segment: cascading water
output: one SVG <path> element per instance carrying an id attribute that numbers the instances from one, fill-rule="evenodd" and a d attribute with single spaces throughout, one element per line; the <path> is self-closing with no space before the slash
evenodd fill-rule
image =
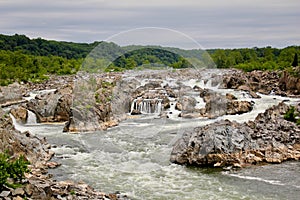
<path id="1" fill-rule="evenodd" d="M 94 132 L 86 134 L 72 134 L 62 133 L 63 125 L 43 124 L 36 126 L 18 125 L 19 130 L 29 130 L 34 134 L 47 137 L 48 142 L 56 146 L 54 150 L 56 154 L 55 160 L 63 164 L 59 167 L 50 171 L 57 180 L 71 179 L 84 181 L 101 191 L 108 192 L 114 192 L 119 191 L 127 193 L 130 198 L 135 199 L 251 199 L 296 199 L 300 195 L 299 162 L 289 162 L 279 165 L 269 165 L 250 168 L 226 173 L 209 169 L 190 168 L 169 163 L 170 153 L 174 142 L 181 137 L 183 130 L 208 124 L 220 119 L 228 119 L 242 122 L 254 119 L 256 115 L 271 106 L 277 104 L 283 100 L 297 101 L 297 99 L 266 95 L 261 95 L 261 99 L 251 99 L 242 92 L 214 87 L 209 83 L 191 79 L 183 83 L 191 88 L 196 85 L 202 87 L 208 87 L 223 94 L 230 92 L 238 98 L 255 101 L 255 106 L 251 112 L 239 115 L 223 116 L 217 119 L 206 119 L 202 118 L 183 120 L 178 120 L 179 111 L 175 109 L 176 98 L 170 98 L 170 107 L 168 111 L 174 114 L 161 125 L 161 120 L 149 115 L 144 118 L 132 118 L 122 122 L 118 126 L 103 132 Z M 156 99 L 150 99 L 136 98 L 131 105 L 131 111 L 136 109 L 144 113 L 161 113 L 163 102 Z M 198 103 L 197 108 L 202 108 L 205 104 L 197 98 Z M 176 87 L 175 80 L 167 85 Z M 155 119 L 149 120 L 150 116 Z M 160 131 L 156 131 L 159 126 Z"/>
<path id="2" fill-rule="evenodd" d="M 36 114 L 29 110 L 27 110 L 28 115 L 26 123 L 28 125 L 32 125 L 37 124 L 37 119 Z"/>
<path id="3" fill-rule="evenodd" d="M 134 110 L 138 110 L 140 113 L 145 114 L 160 114 L 160 113 L 162 110 L 162 99 L 143 99 L 139 98 L 134 100 L 133 101 L 131 105 L 131 111 L 129 112 L 133 112 Z"/>

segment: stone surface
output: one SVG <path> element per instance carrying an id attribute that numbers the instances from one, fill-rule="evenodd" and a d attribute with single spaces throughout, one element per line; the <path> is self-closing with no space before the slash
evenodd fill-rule
<path id="1" fill-rule="evenodd" d="M 240 114 L 244 113 L 249 112 L 253 109 L 253 105 L 255 104 L 251 103 L 253 102 L 233 100 L 236 98 L 232 95 L 228 94 L 226 96 L 216 92 L 209 89 L 204 89 L 200 91 L 200 97 L 202 97 L 205 103 L 206 103 L 204 112 L 203 110 L 201 115 L 211 118 L 215 118 L 224 115 L 228 114 L 231 115 Z"/>
<path id="2" fill-rule="evenodd" d="M 30 161 L 30 173 L 25 173 L 25 178 L 22 182 L 22 186 L 16 189 L 8 188 L 0 193 L 0 199 L 14 199 L 18 200 L 25 199 L 98 199 L 102 200 L 107 199 L 122 199 L 124 200 L 129 199 L 125 194 L 121 195 L 115 194 L 107 194 L 96 191 L 91 187 L 84 183 L 77 183 L 72 181 L 58 182 L 52 179 L 47 170 L 48 167 L 57 166 L 57 163 L 53 162 L 47 162 L 53 157 L 53 152 L 49 150 L 49 146 L 44 139 L 40 139 L 27 132 L 23 133 L 16 130 L 15 129 L 9 115 L 0 108 L 0 152 L 8 150 L 8 153 L 13 156 L 24 155 L 26 159 Z M 10 183 L 14 183 L 12 179 Z"/>
<path id="3" fill-rule="evenodd" d="M 12 108 L 10 112 L 18 122 L 25 123 L 26 123 L 28 115 L 27 109 L 22 106 L 18 106 L 20 107 Z"/>
<path id="4" fill-rule="evenodd" d="M 300 95 L 300 78 L 293 75 L 286 71 L 259 71 L 255 70 L 251 72 L 245 72 L 238 70 L 232 70 L 231 72 L 223 76 L 223 87 L 226 88 L 237 89 L 241 90 L 248 91 L 253 98 L 260 98 L 252 92 L 258 92 L 264 94 L 268 94 L 272 93 L 283 96 L 289 95 L 288 96 Z M 300 67 L 293 68 L 298 75 L 300 71 Z"/>
<path id="5" fill-rule="evenodd" d="M 263 113 L 259 114 L 253 122 L 243 123 L 231 122 L 227 120 L 213 123 L 202 127 L 198 127 L 192 130 L 187 131 L 183 134 L 182 138 L 177 141 L 174 146 L 171 155 L 171 162 L 182 164 L 201 166 L 212 166 L 219 167 L 232 166 L 241 167 L 249 165 L 256 164 L 263 162 L 272 163 L 280 163 L 287 160 L 300 160 L 300 129 L 295 123 L 288 121 L 283 118 L 284 113 L 290 108 L 285 104 L 281 102 L 278 106 L 274 106 L 270 108 Z"/>
<path id="6" fill-rule="evenodd" d="M 32 100 L 26 104 L 27 108 L 36 114 L 38 123 L 39 122 L 61 122 L 68 121 L 69 119 L 70 113 L 70 109 L 72 102 L 72 87 L 71 85 L 67 85 L 62 88 L 55 91 L 50 92 L 39 95 L 38 95 Z"/>

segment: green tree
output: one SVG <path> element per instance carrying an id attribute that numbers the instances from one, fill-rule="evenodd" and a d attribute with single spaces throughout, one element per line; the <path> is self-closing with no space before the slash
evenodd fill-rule
<path id="1" fill-rule="evenodd" d="M 294 67 L 298 66 L 298 55 L 299 54 L 295 53 L 294 59 L 292 63 L 293 68 Z"/>

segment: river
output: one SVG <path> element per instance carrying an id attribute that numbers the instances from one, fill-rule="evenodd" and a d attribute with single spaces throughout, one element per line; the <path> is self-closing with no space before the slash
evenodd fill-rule
<path id="1" fill-rule="evenodd" d="M 56 154 L 54 160 L 60 162 L 61 166 L 55 169 L 49 170 L 57 180 L 73 179 L 77 181 L 82 180 L 100 191 L 107 192 L 117 192 L 126 193 L 130 198 L 135 199 L 217 199 L 300 199 L 300 162 L 286 162 L 282 164 L 274 165 L 255 166 L 233 171 L 223 171 L 218 169 L 187 167 L 169 163 L 170 154 L 174 143 L 182 134 L 185 129 L 207 124 L 220 119 L 236 120 L 240 122 L 251 120 L 259 113 L 283 100 L 288 100 L 292 103 L 299 100 L 270 95 L 261 95 L 262 99 L 250 99 L 256 102 L 253 111 L 245 114 L 220 117 L 216 119 L 183 119 L 179 118 L 161 119 L 154 114 L 147 114 L 134 118 L 130 118 L 122 122 L 116 127 L 103 131 L 76 134 L 62 133 L 63 124 L 38 124 L 32 123 L 23 125 L 14 122 L 17 129 L 22 131 L 27 130 L 39 136 L 46 137 Z M 230 91 L 237 96 L 244 96 L 242 92 L 222 89 L 218 89 L 220 93 Z"/>

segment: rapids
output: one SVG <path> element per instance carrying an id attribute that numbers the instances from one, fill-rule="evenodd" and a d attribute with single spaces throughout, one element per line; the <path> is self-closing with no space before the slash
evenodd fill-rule
<path id="1" fill-rule="evenodd" d="M 256 166 L 236 171 L 221 171 L 216 169 L 187 167 L 169 163 L 173 143 L 182 135 L 183 130 L 203 125 L 222 119 L 228 119 L 242 122 L 254 119 L 258 113 L 262 112 L 269 107 L 285 100 L 289 103 L 296 103 L 299 99 L 259 94 L 262 99 L 252 99 L 244 92 L 218 88 L 218 85 L 212 86 L 211 82 L 207 82 L 192 79 L 181 82 L 187 86 L 193 87 L 196 85 L 209 88 L 224 94 L 230 92 L 242 100 L 250 100 L 255 102 L 252 112 L 239 115 L 222 116 L 216 119 L 182 119 L 172 114 L 169 119 L 162 119 L 158 117 L 160 107 L 159 100 L 155 108 L 151 108 L 143 101 L 140 108 L 145 114 L 138 118 L 130 118 L 122 122 L 118 126 L 105 131 L 74 134 L 62 133 L 63 124 L 38 124 L 30 123 L 21 125 L 14 121 L 16 128 L 22 131 L 28 130 L 34 134 L 47 138 L 56 154 L 54 160 L 63 164 L 59 167 L 50 171 L 57 180 L 73 179 L 77 181 L 82 180 L 100 191 L 109 192 L 119 191 L 126 194 L 133 199 L 265 199 L 297 199 L 300 195 L 300 162 L 287 162 L 277 165 Z M 169 112 L 176 112 L 174 108 L 175 100 L 171 99 L 172 103 Z M 198 98 L 198 107 L 204 107 L 203 102 Z M 175 84 L 174 80 L 170 81 L 169 85 Z M 132 109 L 138 107 L 133 102 Z M 155 111 L 148 112 L 151 109 Z"/>

